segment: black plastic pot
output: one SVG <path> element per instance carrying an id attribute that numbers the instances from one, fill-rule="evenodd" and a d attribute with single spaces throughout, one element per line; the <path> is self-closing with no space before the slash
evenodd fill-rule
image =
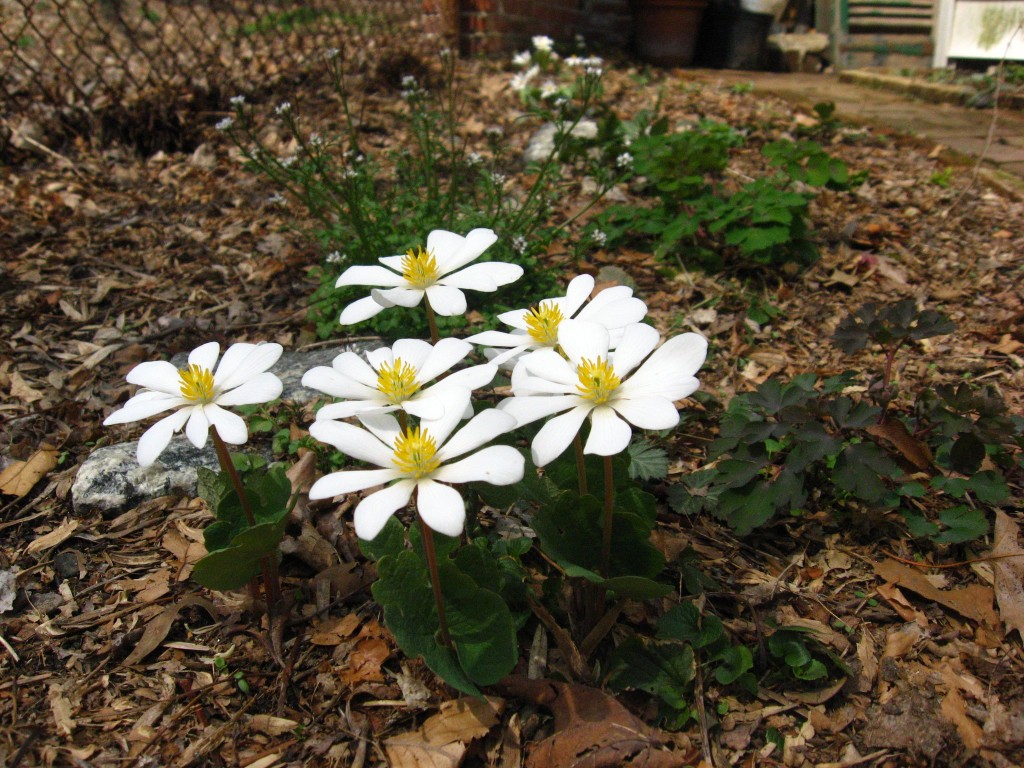
<path id="1" fill-rule="evenodd" d="M 697 63 L 706 67 L 748 70 L 761 70 L 767 67 L 767 39 L 773 20 L 772 14 L 754 13 L 735 6 L 713 2 L 705 11 L 698 49 Z"/>

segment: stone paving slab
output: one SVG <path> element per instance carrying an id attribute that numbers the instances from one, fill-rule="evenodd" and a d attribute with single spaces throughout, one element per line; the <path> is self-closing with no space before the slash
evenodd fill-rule
<path id="1" fill-rule="evenodd" d="M 782 73 L 724 70 L 680 70 L 680 78 L 727 85 L 752 83 L 755 92 L 775 95 L 810 111 L 817 102 L 830 101 L 836 104 L 836 116 L 843 121 L 914 136 L 944 145 L 954 152 L 973 158 L 981 156 L 993 119 L 993 111 L 975 109 L 949 104 L 936 104 L 920 100 L 910 95 L 842 81 L 834 74 Z M 996 115 L 993 140 L 984 155 L 984 164 L 1016 177 L 1024 191 L 1024 113 L 1001 108 Z"/>

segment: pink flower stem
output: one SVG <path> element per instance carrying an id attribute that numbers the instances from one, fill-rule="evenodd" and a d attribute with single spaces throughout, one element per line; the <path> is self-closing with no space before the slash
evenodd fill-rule
<path id="1" fill-rule="evenodd" d="M 433 536 L 433 531 L 418 514 L 417 514 L 421 531 L 425 555 L 430 573 L 432 589 L 438 614 L 439 633 L 443 644 L 454 652 L 454 646 L 448 628 L 444 606 Z"/>

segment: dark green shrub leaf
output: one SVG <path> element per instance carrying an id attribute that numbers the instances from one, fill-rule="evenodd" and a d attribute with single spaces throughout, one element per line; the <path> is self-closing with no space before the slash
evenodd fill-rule
<path id="1" fill-rule="evenodd" d="M 650 640 L 633 636 L 617 646 L 610 659 L 607 684 L 613 691 L 622 691 L 630 689 L 640 690 L 656 696 L 674 709 L 686 709 L 689 705 L 691 684 L 694 676 L 694 662 L 693 653 L 689 646 L 681 642 L 669 640 Z"/>
<path id="2" fill-rule="evenodd" d="M 963 506 L 956 506 L 939 511 L 938 516 L 946 529 L 933 537 L 933 541 L 938 544 L 956 544 L 974 540 L 985 536 L 989 531 L 989 524 L 983 511 Z"/>

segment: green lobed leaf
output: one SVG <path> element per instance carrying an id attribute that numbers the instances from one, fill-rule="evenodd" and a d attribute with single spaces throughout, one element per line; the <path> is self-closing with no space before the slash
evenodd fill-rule
<path id="1" fill-rule="evenodd" d="M 686 709 L 689 705 L 691 686 L 694 676 L 694 662 L 693 651 L 684 643 L 672 640 L 656 640 L 634 637 L 626 640 L 617 647 L 609 660 L 609 672 L 606 681 L 609 688 L 618 692 L 630 689 L 640 690 L 656 696 L 675 709 Z"/>
<path id="2" fill-rule="evenodd" d="M 961 505 L 941 510 L 938 514 L 939 519 L 947 528 L 931 538 L 935 544 L 957 544 L 978 539 L 988 534 L 989 530 L 989 524 L 984 511 Z"/>
<path id="3" fill-rule="evenodd" d="M 232 538 L 229 546 L 211 552 L 196 562 L 192 575 L 195 580 L 208 588 L 222 591 L 240 589 L 260 570 L 260 561 L 266 557 L 278 557 L 279 546 L 284 533 L 286 521 L 283 519 L 277 522 L 262 523 L 252 527 L 247 527 Z"/>
<path id="4" fill-rule="evenodd" d="M 644 439 L 631 441 L 627 449 L 630 462 L 628 472 L 631 479 L 644 481 L 665 479 L 668 474 L 668 454 L 664 449 Z"/>

